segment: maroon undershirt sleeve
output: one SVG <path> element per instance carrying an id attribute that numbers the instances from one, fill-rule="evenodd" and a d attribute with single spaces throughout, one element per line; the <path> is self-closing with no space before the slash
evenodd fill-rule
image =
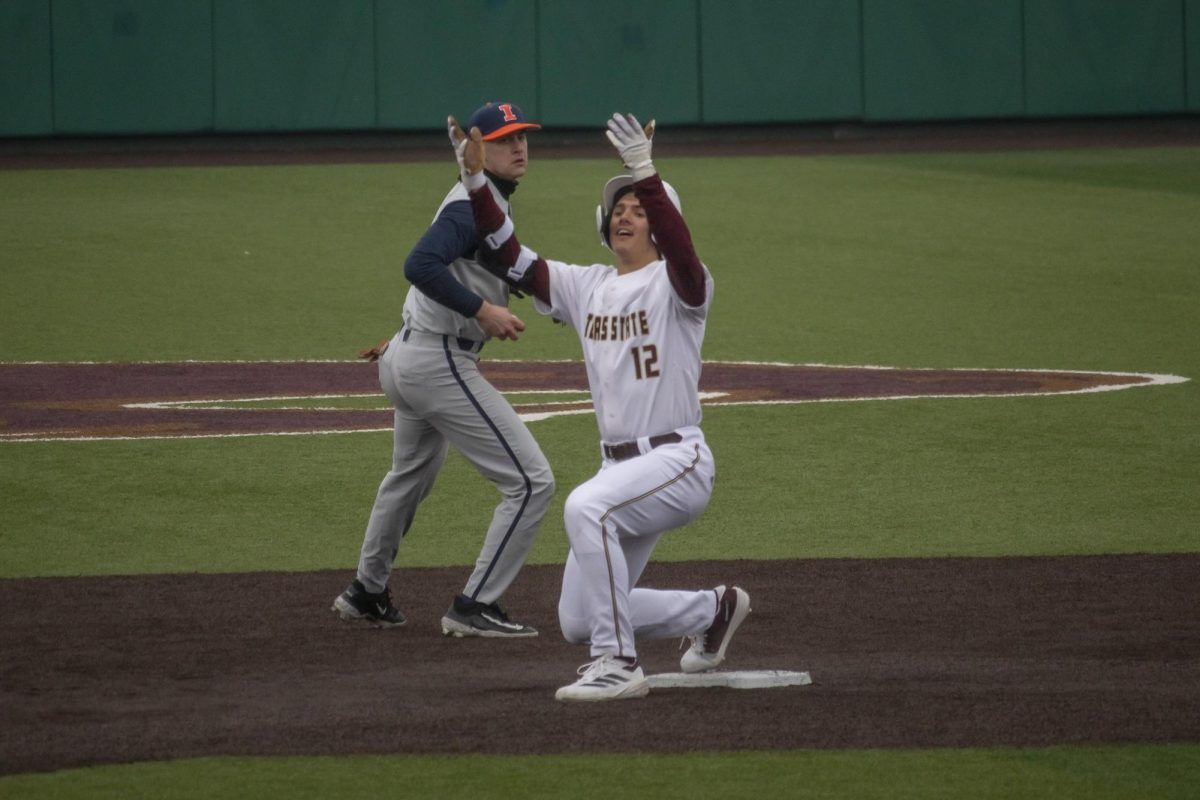
<path id="1" fill-rule="evenodd" d="M 667 262 L 668 276 L 678 296 L 689 306 L 696 307 L 705 302 L 705 275 L 703 267 L 696 254 L 686 223 L 667 195 L 660 177 L 656 174 L 634 183 L 634 190 L 646 213 L 658 247 Z M 496 203 L 488 186 L 469 192 L 476 229 L 481 238 L 497 231 L 504 223 L 505 215 Z M 528 291 L 545 303 L 550 304 L 549 271 L 544 259 L 538 257 L 517 285 L 519 289 Z M 515 233 L 495 252 L 500 264 L 507 268 L 516 264 L 520 254 L 520 244 Z"/>
<path id="2" fill-rule="evenodd" d="M 660 177 L 656 174 L 634 183 L 634 191 L 647 216 L 658 247 L 667 262 L 668 276 L 678 296 L 688 305 L 694 307 L 702 305 L 705 300 L 705 275 L 703 267 L 695 252 L 688 228 L 680 213 L 670 201 Z"/>
<path id="3" fill-rule="evenodd" d="M 476 230 L 481 240 L 501 228 L 506 216 L 496 203 L 489 187 L 485 186 L 469 192 Z M 515 284 L 518 289 L 532 293 L 539 300 L 550 306 L 550 280 L 548 267 L 544 259 L 539 256 L 527 271 L 521 281 Z M 516 264 L 520 254 L 520 244 L 514 232 L 495 253 L 499 262 L 506 270 Z"/>

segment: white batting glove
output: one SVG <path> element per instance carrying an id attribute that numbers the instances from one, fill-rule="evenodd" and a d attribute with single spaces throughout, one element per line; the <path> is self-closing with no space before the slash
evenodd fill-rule
<path id="1" fill-rule="evenodd" d="M 482 171 L 483 165 L 483 143 L 478 135 L 478 129 L 473 129 L 472 136 L 468 137 L 454 117 L 450 115 L 447 120 L 447 131 L 458 163 L 461 179 L 465 187 L 470 191 L 483 186 L 486 181 Z"/>
<path id="2" fill-rule="evenodd" d="M 633 115 L 615 114 L 607 122 L 607 137 L 617 150 L 624 164 L 629 171 L 634 180 L 640 180 L 656 173 L 651 158 L 652 140 L 655 124 L 653 119 L 643 128 Z"/>

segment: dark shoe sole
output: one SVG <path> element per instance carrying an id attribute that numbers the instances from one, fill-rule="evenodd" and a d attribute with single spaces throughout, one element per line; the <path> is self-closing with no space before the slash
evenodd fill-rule
<path id="1" fill-rule="evenodd" d="M 399 621 L 391 622 L 360 612 L 340 596 L 335 600 L 331 610 L 342 620 L 351 623 L 360 623 L 383 629 L 403 626 L 407 621 L 403 617 Z"/>
<path id="2" fill-rule="evenodd" d="M 446 616 L 441 620 L 443 636 L 458 638 L 476 637 L 481 638 L 530 638 L 537 637 L 538 633 L 535 629 L 527 628 L 522 630 L 504 631 L 489 629 L 481 629 Z"/>

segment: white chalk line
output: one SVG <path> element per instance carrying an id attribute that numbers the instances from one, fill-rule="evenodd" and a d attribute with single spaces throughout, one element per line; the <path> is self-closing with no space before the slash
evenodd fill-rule
<path id="1" fill-rule="evenodd" d="M 1079 375 L 1103 375 L 1137 380 L 1133 382 L 1038 392 L 1005 392 L 1001 393 L 892 395 L 875 397 L 819 398 L 731 401 L 722 402 L 715 399 L 728 393 L 721 392 L 701 393 L 702 399 L 712 399 L 705 406 L 797 405 L 804 404 L 926 399 L 995 399 L 1097 393 L 1144 387 L 1185 383 L 1189 378 L 1172 374 L 1058 369 L 900 367 L 894 366 L 742 361 L 705 361 L 704 364 L 719 365 L 772 366 L 796 368 L 813 367 L 850 370 L 1017 373 Z M 392 427 L 322 430 L 126 436 L 45 436 L 46 432 L 26 433 L 0 433 L 0 442 L 71 442 L 246 438 L 270 436 L 297 436 L 392 432 Z M 181 361 L 105 362 L 0 362 L 0 365 L 43 365 L 173 364 L 177 363 L 218 364 L 270 363 L 275 364 L 338 363 L 357 363 L 347 360 L 214 361 L 187 360 Z M 232 403 L 253 401 L 376 396 L 372 394 L 318 395 L 234 400 L 182 401 L 163 401 L 154 403 L 128 404 L 124 407 L 157 409 L 199 403 Z M 519 415 L 524 422 L 535 422 L 555 417 L 595 413 L 589 407 L 531 412 Z M 530 394 L 582 393 L 587 390 L 569 389 L 520 390 Z M 363 409 L 298 407 L 294 409 L 270 408 L 261 410 L 359 411 Z M 543 361 L 532 363 L 578 363 L 571 360 Z M 561 404 L 573 406 L 586 401 L 580 400 Z M 531 363 L 512 359 L 504 363 Z M 553 401 L 539 405 L 559 404 Z M 219 410 L 208 405 L 205 409 Z"/>
<path id="2" fill-rule="evenodd" d="M 314 406 L 309 405 L 283 406 L 273 405 L 247 409 L 246 404 L 261 403 L 278 403 L 290 401 L 332 399 L 353 399 L 372 398 L 386 401 L 386 397 L 380 392 L 370 393 L 266 396 L 240 398 L 167 401 L 121 404 L 122 408 L 136 409 L 163 410 L 280 411 L 390 411 L 393 407 L 389 404 L 376 407 Z M 565 406 L 592 401 L 588 389 L 548 389 L 544 390 L 514 390 L 502 392 L 506 396 L 567 394 L 582 395 L 579 400 L 540 402 L 536 405 Z M 714 396 L 723 396 L 727 393 L 708 393 Z"/>

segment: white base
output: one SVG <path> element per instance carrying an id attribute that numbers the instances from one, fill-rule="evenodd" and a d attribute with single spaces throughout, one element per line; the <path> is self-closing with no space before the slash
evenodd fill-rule
<path id="1" fill-rule="evenodd" d="M 780 670 L 759 670 L 755 671 L 716 671 L 697 673 L 665 673 L 648 675 L 647 679 L 651 688 L 680 688 L 725 687 L 737 689 L 751 689 L 809 685 L 813 682 L 808 672 L 800 672 Z"/>

